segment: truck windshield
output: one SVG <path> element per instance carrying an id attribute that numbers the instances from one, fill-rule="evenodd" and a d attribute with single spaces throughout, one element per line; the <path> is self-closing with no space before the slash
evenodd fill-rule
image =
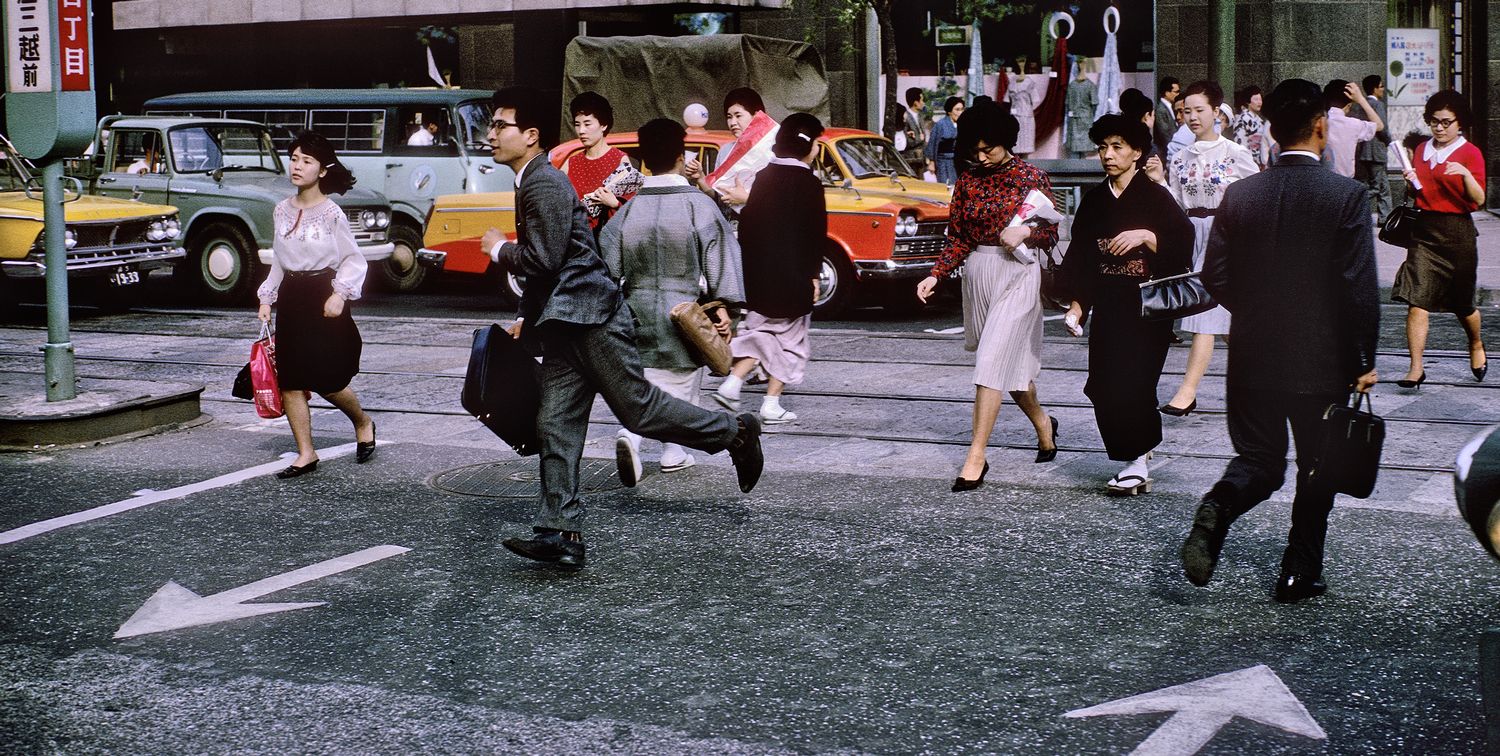
<path id="1" fill-rule="evenodd" d="M 3 165 L 0 165 L 0 191 L 23 191 L 31 178 L 31 172 L 25 160 L 4 137 L 0 135 L 0 152 L 3 152 Z"/>
<path id="2" fill-rule="evenodd" d="M 487 139 L 487 135 L 492 112 L 487 103 L 483 101 L 469 101 L 459 105 L 458 108 L 461 124 L 463 143 L 468 151 L 489 153 L 490 149 Z"/>
<path id="3" fill-rule="evenodd" d="M 234 124 L 210 125 L 183 127 L 170 131 L 169 138 L 173 163 L 178 172 L 186 173 L 207 172 L 218 170 L 249 170 L 282 173 L 282 166 L 269 134 L 264 128 Z"/>
<path id="4" fill-rule="evenodd" d="M 836 148 L 840 156 L 848 167 L 854 178 L 858 179 L 895 174 L 900 177 L 919 179 L 917 175 L 896 152 L 893 144 L 887 140 L 875 138 L 852 138 L 836 141 Z"/>

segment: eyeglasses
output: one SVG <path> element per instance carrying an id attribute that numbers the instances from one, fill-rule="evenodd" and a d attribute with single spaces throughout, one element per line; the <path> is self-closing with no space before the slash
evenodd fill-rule
<path id="1" fill-rule="evenodd" d="M 512 127 L 520 128 L 518 124 L 513 122 L 509 122 L 501 119 L 494 119 L 489 122 L 489 129 L 496 132 L 503 131 L 505 128 Z"/>
<path id="2" fill-rule="evenodd" d="M 1431 126 L 1440 127 L 1445 129 L 1452 126 L 1458 122 L 1458 119 L 1454 119 L 1426 118 L 1426 123 Z"/>

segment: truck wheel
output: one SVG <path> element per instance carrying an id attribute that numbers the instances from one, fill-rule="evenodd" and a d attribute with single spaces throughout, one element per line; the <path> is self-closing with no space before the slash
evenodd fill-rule
<path id="1" fill-rule="evenodd" d="M 178 273 L 210 303 L 223 305 L 240 304 L 248 301 L 255 285 L 255 274 L 258 263 L 253 247 L 240 229 L 230 223 L 212 223 L 188 241 L 189 257 L 178 269 Z"/>
<path id="2" fill-rule="evenodd" d="M 524 292 L 525 280 L 512 272 L 506 272 L 495 277 L 498 281 L 499 303 L 503 308 L 513 308 L 518 305 Z"/>
<path id="3" fill-rule="evenodd" d="M 842 249 L 831 247 L 824 252 L 819 275 L 820 285 L 819 296 L 814 305 L 814 319 L 824 320 L 829 319 L 845 312 L 853 300 L 856 284 L 853 268 Z"/>
<path id="4" fill-rule="evenodd" d="M 403 223 L 393 223 L 390 228 L 390 241 L 395 245 L 391 256 L 385 260 L 375 263 L 372 267 L 382 288 L 388 291 L 402 293 L 414 291 L 419 288 L 426 278 L 428 272 L 426 267 L 418 261 L 417 252 L 421 247 L 422 236 L 415 228 Z"/>

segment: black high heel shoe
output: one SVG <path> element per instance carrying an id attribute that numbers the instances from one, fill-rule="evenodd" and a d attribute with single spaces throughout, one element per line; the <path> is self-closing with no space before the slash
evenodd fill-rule
<path id="1" fill-rule="evenodd" d="M 973 480 L 964 478 L 960 476 L 956 478 L 951 490 L 954 492 L 961 492 L 973 490 L 979 488 L 983 483 L 986 475 L 989 469 L 988 463 L 986 462 L 979 477 Z"/>
<path id="2" fill-rule="evenodd" d="M 290 479 L 314 472 L 318 464 L 318 460 L 316 459 L 311 462 L 302 466 L 291 465 L 275 474 L 278 479 Z"/>
<path id="3" fill-rule="evenodd" d="M 1052 428 L 1052 438 L 1053 446 L 1050 450 L 1041 448 L 1039 443 L 1035 463 L 1046 463 L 1054 460 L 1058 452 L 1057 443 L 1059 424 L 1056 418 L 1049 416 Z"/>
<path id="4" fill-rule="evenodd" d="M 1162 414 L 1175 417 L 1184 417 L 1192 413 L 1197 407 L 1196 398 L 1185 407 L 1176 407 L 1169 402 L 1159 407 L 1158 411 Z"/>
<path id="5" fill-rule="evenodd" d="M 372 459 L 376 451 L 375 424 L 372 420 L 372 439 L 368 442 L 356 442 L 356 461 L 359 465 L 365 463 Z"/>
<path id="6" fill-rule="evenodd" d="M 1479 367 L 1471 367 L 1471 371 L 1474 376 L 1476 381 L 1481 382 L 1483 381 L 1487 373 L 1487 361 Z"/>
<path id="7" fill-rule="evenodd" d="M 1418 378 L 1414 381 L 1402 378 L 1396 381 L 1396 386 L 1403 388 L 1419 388 L 1426 379 L 1425 369 Z M 1475 375 L 1478 375 L 1477 370 Z"/>

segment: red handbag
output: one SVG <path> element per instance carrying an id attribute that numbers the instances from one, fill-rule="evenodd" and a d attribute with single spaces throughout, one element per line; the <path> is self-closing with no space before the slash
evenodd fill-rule
<path id="1" fill-rule="evenodd" d="M 263 324 L 260 338 L 252 344 L 249 366 L 254 401 L 258 415 L 263 418 L 272 419 L 282 417 L 284 413 L 276 370 L 274 336 L 270 331 L 268 325 Z"/>

